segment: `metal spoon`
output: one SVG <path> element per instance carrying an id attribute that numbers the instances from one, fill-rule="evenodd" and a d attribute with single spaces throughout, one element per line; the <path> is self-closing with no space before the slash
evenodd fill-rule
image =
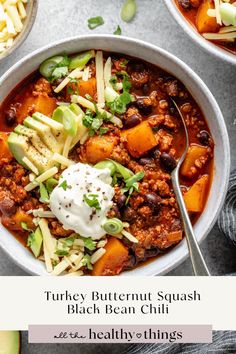
<path id="1" fill-rule="evenodd" d="M 185 204 L 181 190 L 179 180 L 179 172 L 181 165 L 185 159 L 189 148 L 189 138 L 187 129 L 184 118 L 178 106 L 175 101 L 171 97 L 171 99 L 179 114 L 181 118 L 183 124 L 186 137 L 186 143 L 185 150 L 181 157 L 178 161 L 176 168 L 172 172 L 171 174 L 173 189 L 175 193 L 180 212 L 187 242 L 191 261 L 192 263 L 194 274 L 197 276 L 209 276 L 210 273 L 207 267 L 200 249 L 195 237 L 191 222 Z"/>

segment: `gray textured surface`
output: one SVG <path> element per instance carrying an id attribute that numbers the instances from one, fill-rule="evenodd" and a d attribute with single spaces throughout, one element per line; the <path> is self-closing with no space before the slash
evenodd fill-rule
<path id="1" fill-rule="evenodd" d="M 119 18 L 119 10 L 123 1 L 119 0 L 39 0 L 39 7 L 35 25 L 27 40 L 17 52 L 0 65 L 0 74 L 4 73 L 9 67 L 25 55 L 38 48 L 59 39 L 92 32 L 87 28 L 86 21 L 89 17 L 100 15 L 104 17 L 105 25 L 96 29 L 91 33 L 111 33 L 115 30 L 118 23 L 121 25 L 124 35 L 145 40 L 157 45 L 171 52 L 186 62 L 206 83 L 219 103 L 226 121 L 230 137 L 232 156 L 232 169 L 236 167 L 236 156 L 235 152 L 236 144 L 236 120 L 235 99 L 236 85 L 235 78 L 236 68 L 222 62 L 204 52 L 189 39 L 170 16 L 162 0 L 137 0 L 138 6 L 138 15 L 131 24 L 124 24 Z M 223 236 L 216 226 L 201 246 L 208 265 L 212 274 L 225 274 L 236 270 L 236 251 Z M 29 349 L 26 345 L 26 336 L 24 336 L 23 354 L 48 353 L 52 354 L 71 353 L 117 353 L 121 351 L 120 346 L 93 346 L 59 346 L 54 345 L 46 346 L 31 345 Z M 0 252 L 0 275 L 25 275 L 25 273 L 11 262 L 1 250 Z M 189 259 L 173 271 L 169 275 L 192 275 Z"/>

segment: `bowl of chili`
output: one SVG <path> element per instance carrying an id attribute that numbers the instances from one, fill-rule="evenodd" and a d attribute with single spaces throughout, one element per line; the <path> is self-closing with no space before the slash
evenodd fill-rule
<path id="1" fill-rule="evenodd" d="M 168 9 L 177 22 L 196 44 L 206 51 L 220 59 L 231 64 L 236 64 L 236 33 L 235 29 L 236 13 L 235 1 L 203 0 L 165 0 L 165 3 Z"/>
<path id="2" fill-rule="evenodd" d="M 185 201 L 193 223 L 197 239 L 200 243 L 213 227 L 224 200 L 228 184 L 230 165 L 229 141 L 223 117 L 215 99 L 201 79 L 182 61 L 160 48 L 139 40 L 108 35 L 92 35 L 72 38 L 58 42 L 36 51 L 19 61 L 1 79 L 0 136 L 2 143 L 0 167 L 1 171 L 0 186 L 1 232 L 0 245 L 18 265 L 31 274 L 74 275 L 145 275 L 164 274 L 174 268 L 187 257 L 188 251 L 175 198 L 169 178 L 183 147 L 183 136 L 176 111 L 171 102 L 171 97 L 175 98 L 187 123 L 190 140 L 190 149 L 181 170 L 181 183 Z"/>

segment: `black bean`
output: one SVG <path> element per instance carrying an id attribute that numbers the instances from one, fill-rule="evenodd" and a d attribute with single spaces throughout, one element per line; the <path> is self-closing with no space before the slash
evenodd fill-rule
<path id="1" fill-rule="evenodd" d="M 204 130 L 202 131 L 198 134 L 198 138 L 201 144 L 204 145 L 208 145 L 209 143 L 210 136 L 208 132 Z"/>
<path id="2" fill-rule="evenodd" d="M 158 160 L 160 159 L 161 152 L 156 148 L 153 150 L 152 149 L 152 154 L 155 159 Z"/>
<path id="3" fill-rule="evenodd" d="M 161 152 L 160 160 L 163 166 L 168 172 L 172 172 L 175 168 L 177 164 L 175 160 L 170 154 L 163 152 L 162 154 Z"/>
<path id="4" fill-rule="evenodd" d="M 147 204 L 153 209 L 153 210 L 158 211 L 160 207 L 160 203 L 161 199 L 158 195 L 152 192 L 149 192 L 144 195 L 146 203 Z"/>
<path id="5" fill-rule="evenodd" d="M 6 198 L 0 201 L 0 210 L 2 214 L 9 216 L 14 215 L 16 212 L 17 208 L 14 201 L 9 198 Z"/>
<path id="6" fill-rule="evenodd" d="M 9 109 L 9 110 L 5 112 L 5 121 L 8 126 L 13 126 L 16 122 L 16 114 L 15 110 L 11 109 Z"/>
<path id="7" fill-rule="evenodd" d="M 136 257 L 134 256 L 136 255 L 130 255 L 128 260 L 126 264 L 125 265 L 125 269 L 132 269 L 136 266 L 138 262 Z"/>
<path id="8" fill-rule="evenodd" d="M 136 214 L 135 210 L 134 210 L 130 207 L 126 207 L 124 210 L 123 216 L 123 220 L 129 222 L 133 221 L 136 218 Z"/>
<path id="9" fill-rule="evenodd" d="M 145 66 L 144 63 L 137 61 L 133 61 L 129 63 L 129 66 L 132 71 L 139 72 L 143 72 L 145 70 Z"/>
<path id="10" fill-rule="evenodd" d="M 147 115 L 151 114 L 152 110 L 152 104 L 150 99 L 148 98 L 141 98 L 137 99 L 136 104 L 137 108 L 138 108 L 140 113 L 145 116 L 149 116 Z"/>
<path id="11" fill-rule="evenodd" d="M 156 248 L 150 248 L 152 249 L 147 249 L 145 252 L 145 258 L 149 258 L 154 257 L 161 253 L 162 253 L 160 249 Z"/>
<path id="12" fill-rule="evenodd" d="M 139 160 L 139 164 L 144 165 L 142 166 L 147 165 L 153 165 L 154 162 L 152 158 L 144 157 Z"/>
<path id="13" fill-rule="evenodd" d="M 149 93 L 149 85 L 148 84 L 144 84 L 142 88 L 143 94 L 146 95 Z"/>
<path id="14" fill-rule="evenodd" d="M 125 205 L 126 199 L 127 199 L 125 195 L 124 194 L 120 194 L 118 198 L 117 199 L 117 205 L 119 209 L 122 209 Z"/>
<path id="15" fill-rule="evenodd" d="M 132 115 L 126 119 L 124 123 L 124 127 L 127 129 L 131 128 L 137 125 L 142 121 L 141 117 L 137 114 L 134 114 Z"/>

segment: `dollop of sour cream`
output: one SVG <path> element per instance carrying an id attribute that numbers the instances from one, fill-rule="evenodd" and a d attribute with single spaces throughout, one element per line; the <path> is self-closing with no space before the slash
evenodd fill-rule
<path id="1" fill-rule="evenodd" d="M 97 169 L 86 164 L 78 163 L 71 166 L 62 173 L 58 186 L 52 191 L 50 198 L 50 206 L 53 213 L 62 224 L 65 230 L 72 230 L 84 237 L 90 237 L 95 240 L 99 239 L 106 234 L 102 226 L 106 220 L 106 216 L 112 205 L 112 199 L 114 195 L 114 189 L 111 185 L 112 180 L 109 169 Z M 90 200 L 95 201 L 94 206 L 90 206 Z"/>

